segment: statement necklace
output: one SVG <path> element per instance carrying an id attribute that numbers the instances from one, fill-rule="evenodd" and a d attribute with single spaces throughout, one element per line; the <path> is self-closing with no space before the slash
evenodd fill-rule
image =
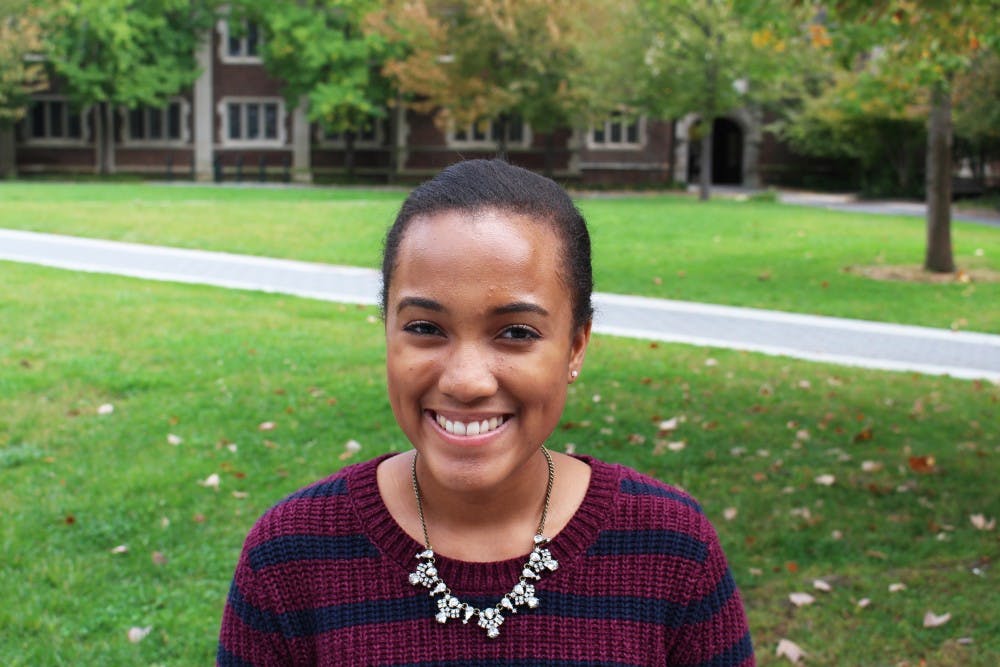
<path id="1" fill-rule="evenodd" d="M 476 616 L 478 626 L 486 631 L 487 637 L 493 639 L 499 637 L 499 627 L 505 621 L 504 613 L 515 614 L 519 607 L 537 608 L 539 604 L 534 585 L 528 581 L 538 581 L 543 573 L 558 569 L 558 563 L 545 546 L 551 541 L 543 535 L 555 473 L 554 463 L 549 452 L 542 446 L 548 469 L 548 476 L 543 508 L 540 521 L 533 540 L 534 546 L 524 566 L 518 582 L 494 606 L 480 609 L 458 599 L 440 577 L 435 564 L 435 555 L 430 543 L 422 506 L 421 494 L 416 474 L 417 455 L 415 451 L 411 471 L 411 477 L 424 539 L 425 550 L 417 554 L 418 566 L 409 576 L 410 584 L 430 589 L 430 597 L 441 596 L 436 601 L 438 609 L 435 619 L 440 623 L 444 624 L 453 619 L 461 618 L 463 624 L 467 624 Z"/>

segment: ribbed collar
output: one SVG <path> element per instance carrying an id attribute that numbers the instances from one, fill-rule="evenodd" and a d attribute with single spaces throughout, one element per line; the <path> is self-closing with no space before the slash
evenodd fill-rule
<path id="1" fill-rule="evenodd" d="M 564 529 L 554 537 L 548 548 L 560 565 L 559 570 L 543 577 L 543 583 L 555 579 L 572 568 L 578 559 L 595 540 L 601 528 L 613 515 L 611 509 L 616 498 L 622 469 L 586 456 L 576 456 L 592 468 L 588 490 L 581 505 Z M 348 490 L 359 520 L 367 536 L 384 555 L 400 567 L 399 575 L 403 581 L 416 565 L 415 555 L 425 547 L 411 538 L 390 515 L 379 493 L 376 477 L 377 466 L 392 454 L 388 454 L 353 467 L 348 476 Z M 531 536 L 526 534 L 524 555 L 514 559 L 485 563 L 465 562 L 437 555 L 436 564 L 442 578 L 458 594 L 484 594 L 502 595 L 518 580 L 527 555 L 531 549 Z"/>

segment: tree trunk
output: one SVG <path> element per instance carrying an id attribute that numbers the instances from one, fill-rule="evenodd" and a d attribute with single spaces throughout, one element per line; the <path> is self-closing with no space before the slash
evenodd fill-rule
<path id="1" fill-rule="evenodd" d="M 952 183 L 951 154 L 952 142 L 951 97 L 944 84 L 938 83 L 932 91 L 932 106 L 928 123 L 926 200 L 927 208 L 927 242 L 924 268 L 929 271 L 946 273 L 955 271 L 951 239 L 951 199 Z"/>
<path id="2" fill-rule="evenodd" d="M 95 108 L 95 152 L 96 172 L 101 175 L 107 175 L 115 172 L 114 135 L 113 110 L 110 104 L 106 102 L 99 102 Z"/>
<path id="3" fill-rule="evenodd" d="M 699 183 L 699 200 L 706 201 L 710 199 L 712 171 L 712 138 L 714 122 L 714 118 L 709 118 L 703 117 L 701 120 L 702 127 L 700 164 Z"/>
<path id="4" fill-rule="evenodd" d="M 345 170 L 348 181 L 353 182 L 354 178 L 355 164 L 355 145 L 356 133 L 353 131 L 347 131 L 344 133 L 345 147 Z"/>
<path id="5" fill-rule="evenodd" d="M 14 128 L 13 124 L 2 123 L 0 126 L 0 179 L 13 179 L 17 177 L 16 151 Z"/>

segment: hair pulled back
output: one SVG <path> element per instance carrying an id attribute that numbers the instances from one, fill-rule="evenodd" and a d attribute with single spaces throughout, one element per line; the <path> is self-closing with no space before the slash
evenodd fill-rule
<path id="1" fill-rule="evenodd" d="M 562 241 L 561 255 L 563 268 L 561 278 L 571 294 L 574 331 L 590 321 L 593 314 L 591 298 L 593 286 L 590 239 L 585 220 L 566 192 L 552 180 L 500 160 L 479 160 L 461 161 L 446 168 L 432 179 L 420 185 L 407 197 L 385 238 L 382 265 L 381 309 L 386 314 L 389 290 L 401 243 L 411 222 L 416 218 L 452 211 L 474 214 L 486 210 L 494 210 L 523 216 L 550 227 Z"/>

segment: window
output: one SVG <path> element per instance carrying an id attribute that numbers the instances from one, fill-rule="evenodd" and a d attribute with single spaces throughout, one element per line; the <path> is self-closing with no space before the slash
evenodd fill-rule
<path id="1" fill-rule="evenodd" d="M 588 148 L 601 148 L 630 149 L 641 148 L 645 141 L 645 118 L 630 118 L 621 113 L 614 113 L 611 118 L 604 123 L 592 127 L 588 135 Z"/>
<path id="2" fill-rule="evenodd" d="M 491 148 L 496 146 L 499 142 L 502 130 L 502 124 L 499 120 L 495 119 L 488 122 L 478 122 L 462 128 L 448 132 L 448 145 L 463 147 L 476 147 Z M 519 115 L 511 115 L 506 125 L 506 139 L 508 146 L 527 147 L 531 142 L 530 129 Z"/>
<path id="3" fill-rule="evenodd" d="M 187 126 L 187 118 L 191 107 L 185 99 L 175 99 L 162 108 L 143 106 L 123 111 L 125 126 L 123 130 L 123 139 L 125 144 L 140 143 L 172 143 L 189 141 L 190 135 Z"/>
<path id="4" fill-rule="evenodd" d="M 26 142 L 69 143 L 84 143 L 90 138 L 83 121 L 84 113 L 73 110 L 66 98 L 49 97 L 34 99 L 23 122 L 23 135 Z"/>
<path id="5" fill-rule="evenodd" d="M 383 145 L 385 133 L 384 128 L 384 120 L 380 118 L 372 118 L 363 129 L 355 132 L 354 147 L 379 147 Z M 315 137 L 320 145 L 334 148 L 346 146 L 343 133 L 330 131 L 320 126 L 316 126 Z"/>
<path id="6" fill-rule="evenodd" d="M 262 63 L 260 52 L 262 44 L 262 34 L 258 24 L 251 21 L 244 21 L 236 27 L 230 25 L 228 20 L 220 20 L 217 25 L 220 38 L 219 59 L 225 63 L 235 64 Z"/>
<path id="7" fill-rule="evenodd" d="M 284 101 L 280 98 L 261 98 L 257 99 L 233 98 L 223 98 L 218 107 L 222 122 L 222 144 L 259 145 L 282 145 L 286 142 Z"/>

